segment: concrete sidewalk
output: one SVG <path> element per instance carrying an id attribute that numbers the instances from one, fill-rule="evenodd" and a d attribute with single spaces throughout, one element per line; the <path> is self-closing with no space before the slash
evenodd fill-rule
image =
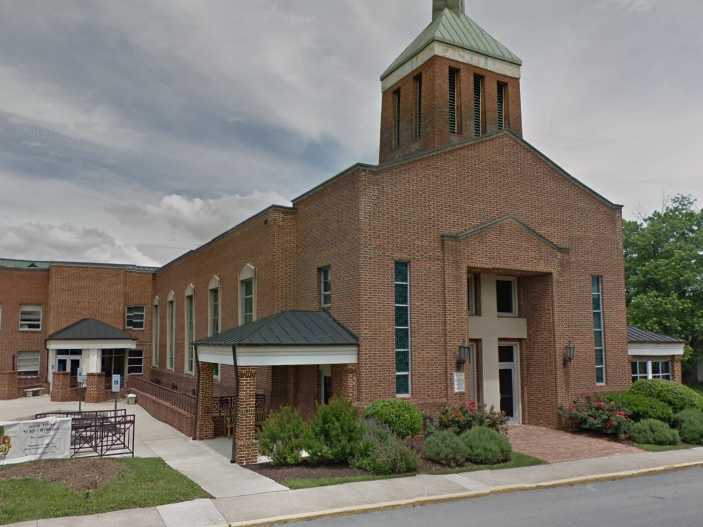
<path id="1" fill-rule="evenodd" d="M 421 475 L 414 477 L 364 482 L 294 491 L 265 492 L 257 495 L 200 500 L 152 508 L 117 512 L 92 516 L 26 522 L 18 525 L 40 527 L 76 527 L 91 526 L 198 527 L 265 524 L 271 522 L 301 519 L 403 506 L 421 505 L 438 501 L 476 497 L 497 493 L 607 479 L 616 479 L 641 474 L 699 465 L 703 467 L 703 448 L 667 452 L 627 454 L 547 465 L 495 471 L 483 471 L 440 476 Z"/>

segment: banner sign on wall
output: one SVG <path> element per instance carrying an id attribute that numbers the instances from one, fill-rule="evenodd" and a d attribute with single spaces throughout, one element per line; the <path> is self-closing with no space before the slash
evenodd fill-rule
<path id="1" fill-rule="evenodd" d="M 69 458 L 71 454 L 71 418 L 48 418 L 39 420 L 15 422 L 0 422 L 0 465 L 4 465 L 46 459 L 58 459 Z"/>

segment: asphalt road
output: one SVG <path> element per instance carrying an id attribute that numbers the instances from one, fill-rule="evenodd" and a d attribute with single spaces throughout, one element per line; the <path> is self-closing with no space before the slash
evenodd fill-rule
<path id="1" fill-rule="evenodd" d="M 524 527 L 589 527 L 593 526 L 636 527 L 703 527 L 703 469 L 692 469 L 653 476 L 572 487 L 567 487 L 538 491 L 514 493 L 436 505 L 293 524 L 302 527 L 372 527 L 376 526 L 391 527 L 468 527 L 472 526 L 491 527 L 515 526 Z"/>

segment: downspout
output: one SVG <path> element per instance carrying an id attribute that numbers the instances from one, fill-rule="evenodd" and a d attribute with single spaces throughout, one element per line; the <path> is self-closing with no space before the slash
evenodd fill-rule
<path id="1" fill-rule="evenodd" d="M 240 386 L 238 372 L 237 349 L 236 345 L 232 345 L 233 365 L 233 370 L 236 386 L 236 402 L 234 406 L 234 415 L 232 416 L 234 429 L 232 438 L 231 461 L 230 459 L 231 464 L 236 464 L 236 455 L 237 451 L 236 444 L 236 438 L 238 421 L 240 398 Z"/>
<path id="2" fill-rule="evenodd" d="M 198 345 L 194 345 L 195 364 L 196 372 L 196 400 L 193 427 L 193 432 L 192 437 L 195 441 L 199 438 L 197 436 L 199 412 L 200 394 L 200 368 L 198 354 Z"/>

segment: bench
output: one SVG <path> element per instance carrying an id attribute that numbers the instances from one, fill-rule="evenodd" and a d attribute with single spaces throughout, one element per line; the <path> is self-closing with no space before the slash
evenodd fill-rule
<path id="1" fill-rule="evenodd" d="M 24 389 L 25 398 L 26 397 L 33 397 L 38 396 L 42 394 L 42 388 L 40 387 L 32 387 L 34 388 L 30 388 Z"/>

